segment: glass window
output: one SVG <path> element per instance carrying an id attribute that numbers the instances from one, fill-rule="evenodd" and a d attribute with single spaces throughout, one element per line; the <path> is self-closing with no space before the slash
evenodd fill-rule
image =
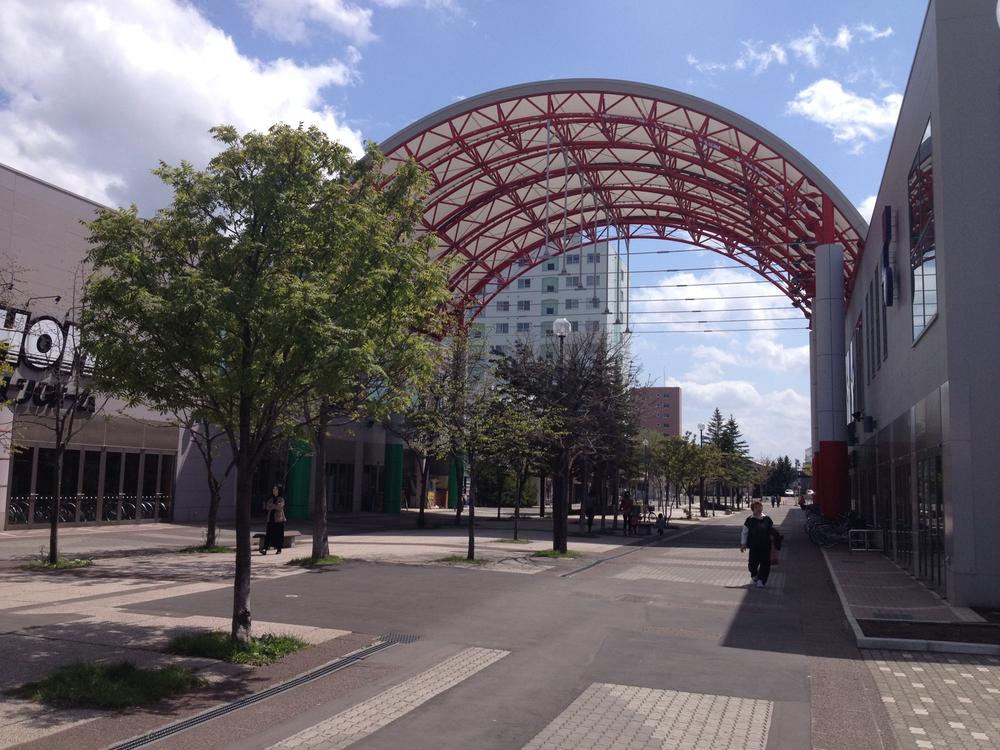
<path id="1" fill-rule="evenodd" d="M 545 265 L 545 270 L 549 271 L 553 271 L 557 270 L 557 263 L 554 261 L 548 261 Z"/>
<path id="2" fill-rule="evenodd" d="M 498 334 L 507 334 L 509 331 L 509 324 L 506 322 L 499 322 L 495 324 L 495 332 Z"/>
<path id="3" fill-rule="evenodd" d="M 146 519 L 154 518 L 156 508 L 155 499 L 158 483 L 159 454 L 151 453 L 146 453 L 143 460 L 142 479 L 142 495 L 139 506 L 141 518 Z"/>
<path id="4" fill-rule="evenodd" d="M 545 292 L 553 292 L 557 291 L 558 287 L 558 277 L 554 278 L 547 278 L 543 280 L 543 288 Z"/>
<path id="5" fill-rule="evenodd" d="M 170 519 L 170 513 L 173 481 L 174 477 L 174 457 L 171 455 L 162 455 L 160 461 L 160 472 L 157 504 L 157 518 L 162 519 Z"/>
<path id="6" fill-rule="evenodd" d="M 593 264 L 601 261 L 601 256 L 599 252 L 597 253 L 588 253 L 586 256 L 586 262 L 589 264 Z"/>
<path id="7" fill-rule="evenodd" d="M 496 304 L 496 308 L 498 312 L 509 312 L 510 308 L 510 302 L 505 300 L 503 301 L 498 301 Z"/>
<path id="8" fill-rule="evenodd" d="M 913 161 L 908 179 L 908 192 L 910 235 L 910 255 L 912 290 L 912 319 L 913 341 L 917 340 L 937 315 L 936 252 L 933 193 L 932 144 L 931 124 L 929 120 Z"/>
<path id="9" fill-rule="evenodd" d="M 598 275 L 586 275 L 586 285 L 590 287 L 596 287 L 598 284 Z"/>
<path id="10" fill-rule="evenodd" d="M 12 497 L 27 497 L 31 492 L 31 476 L 35 450 L 33 447 L 19 449 L 13 456 L 11 487 L 10 493 Z"/>
<path id="11" fill-rule="evenodd" d="M 527 289 L 531 287 L 531 278 L 519 278 L 517 281 L 517 289 Z"/>
<path id="12" fill-rule="evenodd" d="M 575 321 L 571 321 L 571 331 L 574 332 L 578 332 L 579 330 L 579 321 L 573 320 Z"/>
<path id="13" fill-rule="evenodd" d="M 521 300 L 517 302 L 517 311 L 530 311 L 531 305 L 530 300 Z"/>
<path id="14" fill-rule="evenodd" d="M 526 333 L 530 331 L 530 323 L 526 322 L 518 322 L 516 325 L 516 329 L 518 333 Z"/>
<path id="15" fill-rule="evenodd" d="M 579 300 L 574 298 L 572 299 L 565 299 L 565 307 L 567 310 L 578 309 L 579 307 Z"/>
<path id="16" fill-rule="evenodd" d="M 569 289 L 582 287 L 581 276 L 567 276 L 566 279 L 565 288 Z"/>
<path id="17" fill-rule="evenodd" d="M 576 254 L 566 255 L 566 261 L 567 265 L 578 265 L 580 262 L 580 256 Z"/>
<path id="18" fill-rule="evenodd" d="M 595 320 L 587 320 L 586 323 L 586 332 L 591 333 L 598 332 L 600 329 L 600 322 Z"/>
<path id="19" fill-rule="evenodd" d="M 139 463 L 140 455 L 136 453 L 125 453 L 123 480 L 121 492 L 121 520 L 130 520 L 136 518 L 137 504 L 137 496 L 139 488 Z"/>
<path id="20" fill-rule="evenodd" d="M 67 497 L 75 496 L 77 493 L 80 463 L 80 452 L 77 450 L 65 450 L 63 457 L 63 466 L 61 488 L 61 497 Z"/>
<path id="21" fill-rule="evenodd" d="M 108 451 L 105 460 L 104 491 L 102 503 L 102 521 L 117 521 L 119 514 L 119 496 L 121 485 L 122 453 Z"/>
<path id="22" fill-rule="evenodd" d="M 558 311 L 558 300 L 547 300 L 542 303 L 544 315 L 556 315 Z"/>

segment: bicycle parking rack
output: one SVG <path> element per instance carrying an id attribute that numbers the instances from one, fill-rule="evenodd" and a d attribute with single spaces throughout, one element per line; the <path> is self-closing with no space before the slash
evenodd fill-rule
<path id="1" fill-rule="evenodd" d="M 849 552 L 860 551 L 858 552 L 882 551 L 882 529 L 852 529 L 848 531 Z"/>

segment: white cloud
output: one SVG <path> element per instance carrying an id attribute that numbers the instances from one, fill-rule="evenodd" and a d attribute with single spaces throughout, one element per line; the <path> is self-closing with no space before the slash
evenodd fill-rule
<path id="1" fill-rule="evenodd" d="M 787 55 L 784 48 L 779 44 L 774 43 L 764 46 L 757 42 L 742 42 L 743 51 L 732 67 L 741 70 L 748 67 L 752 68 L 755 75 L 767 70 L 773 62 L 782 65 L 787 63 Z"/>
<path id="2" fill-rule="evenodd" d="M 282 40 L 294 43 L 306 41 L 310 27 L 319 24 L 334 32 L 349 37 L 355 44 L 364 44 L 377 38 L 371 28 L 372 10 L 348 4 L 341 0 L 247 0 L 246 5 L 250 13 L 254 26 Z"/>
<path id="3" fill-rule="evenodd" d="M 461 6 L 454 0 L 375 0 L 375 4 L 389 8 L 396 8 L 420 6 L 426 9 L 439 9 L 454 12 L 460 12 Z"/>
<path id="4" fill-rule="evenodd" d="M 207 132 L 210 126 L 227 122 L 242 130 L 266 128 L 278 121 L 316 125 L 360 154 L 362 140 L 320 96 L 325 87 L 347 85 L 354 78 L 351 66 L 335 59 L 319 65 L 301 65 L 286 59 L 263 61 L 242 55 L 231 38 L 208 22 L 194 7 L 176 0 L 118 0 L 112 8 L 95 2 L 36 3 L 31 0 L 6 0 L 0 34 L 0 161 L 109 205 L 136 202 L 146 214 L 166 201 L 166 190 L 148 172 L 161 160 L 174 164 L 184 158 L 200 166 L 218 149 Z"/>
<path id="5" fill-rule="evenodd" d="M 844 89 L 838 81 L 826 78 L 816 81 L 798 93 L 794 99 L 786 104 L 788 113 L 801 115 L 831 130 L 835 140 L 849 144 L 853 153 L 859 153 L 867 142 L 874 142 L 891 133 L 894 129 L 903 95 L 893 92 L 879 99 L 864 97 Z"/>
<path id="6" fill-rule="evenodd" d="M 880 30 L 868 23 L 860 23 L 854 28 L 864 36 L 865 41 L 874 41 L 892 36 L 894 32 L 893 28 L 890 26 Z"/>
<path id="7" fill-rule="evenodd" d="M 874 211 L 877 195 L 871 195 L 867 197 L 859 204 L 856 207 L 863 218 L 870 223 Z"/>
<path id="8" fill-rule="evenodd" d="M 736 59 L 728 63 L 723 62 L 703 61 L 691 54 L 686 55 L 686 62 L 700 72 L 711 75 L 732 70 L 749 70 L 756 75 L 766 71 L 772 64 L 785 65 L 789 62 L 789 52 L 815 69 L 821 65 L 824 51 L 831 48 L 847 53 L 856 39 L 866 42 L 882 39 L 894 34 L 891 27 L 880 30 L 868 23 L 860 23 L 852 26 L 841 25 L 833 36 L 827 36 L 815 25 L 807 32 L 784 42 L 766 42 L 751 40 L 741 42 L 742 51 Z"/>
<path id="9" fill-rule="evenodd" d="M 732 414 L 740 426 L 753 456 L 776 456 L 789 455 L 794 461 L 811 444 L 809 396 L 791 388 L 762 390 L 747 380 L 716 380 L 712 382 L 701 382 L 685 378 L 668 380 L 667 385 L 681 387 L 684 419 L 683 429 L 697 435 L 697 423 L 706 422 L 717 406 L 726 418 Z"/>

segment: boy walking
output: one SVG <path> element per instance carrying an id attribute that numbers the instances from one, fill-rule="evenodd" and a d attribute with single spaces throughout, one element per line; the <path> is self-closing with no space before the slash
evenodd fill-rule
<path id="1" fill-rule="evenodd" d="M 740 552 L 745 552 L 749 547 L 749 557 L 748 566 L 752 581 L 756 587 L 761 588 L 766 585 L 769 575 L 771 564 L 771 547 L 773 538 L 775 548 L 780 550 L 781 536 L 774 527 L 773 520 L 763 514 L 763 504 L 759 501 L 754 501 L 751 505 L 752 515 L 746 519 L 741 530 Z"/>

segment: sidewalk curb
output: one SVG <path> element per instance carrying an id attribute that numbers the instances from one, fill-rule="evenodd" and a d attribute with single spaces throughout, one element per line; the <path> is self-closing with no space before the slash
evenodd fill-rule
<path id="1" fill-rule="evenodd" d="M 1000 656 L 1000 645 L 920 639 L 913 639 L 874 637 L 865 636 L 851 610 L 848 602 L 838 579 L 834 572 L 826 548 L 820 548 L 846 618 L 852 630 L 858 648 L 942 653 L 949 653 Z"/>

